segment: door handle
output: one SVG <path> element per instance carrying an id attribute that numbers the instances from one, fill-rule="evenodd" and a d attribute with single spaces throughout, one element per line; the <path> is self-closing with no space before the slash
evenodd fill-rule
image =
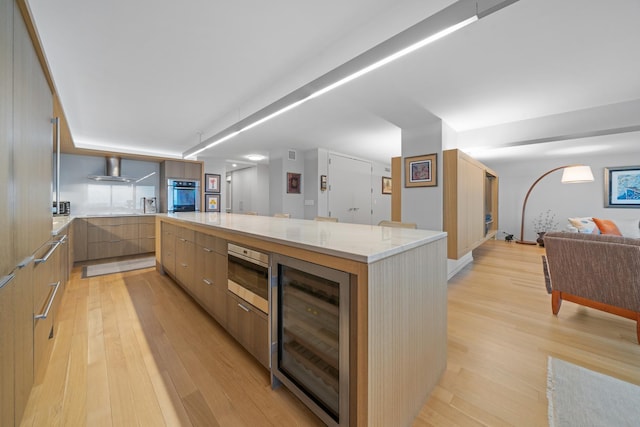
<path id="1" fill-rule="evenodd" d="M 35 321 L 36 320 L 41 319 L 46 319 L 48 316 L 53 302 L 56 296 L 58 290 L 61 283 L 59 280 L 57 283 L 53 283 L 49 285 L 55 287 L 55 288 L 48 303 L 44 313 L 34 316 Z"/>

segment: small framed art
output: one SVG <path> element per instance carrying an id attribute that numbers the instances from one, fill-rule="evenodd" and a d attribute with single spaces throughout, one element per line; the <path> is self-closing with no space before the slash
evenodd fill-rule
<path id="1" fill-rule="evenodd" d="M 220 185 L 221 175 L 217 174 L 211 174 L 205 173 L 205 192 L 208 193 L 220 193 Z"/>
<path id="2" fill-rule="evenodd" d="M 205 212 L 220 212 L 220 194 L 205 194 Z"/>
<path id="3" fill-rule="evenodd" d="M 301 193 L 301 174 L 299 173 L 287 173 L 287 193 L 297 193 L 297 194 Z"/>
<path id="4" fill-rule="evenodd" d="M 604 168 L 605 207 L 612 208 L 640 208 L 640 166 L 627 166 L 625 167 L 610 167 Z"/>
<path id="5" fill-rule="evenodd" d="M 382 180 L 382 194 L 392 194 L 392 178 L 390 177 L 384 177 L 383 175 Z"/>
<path id="6" fill-rule="evenodd" d="M 405 158 L 405 187 L 426 187 L 437 186 L 437 153 L 432 154 L 410 157 Z"/>

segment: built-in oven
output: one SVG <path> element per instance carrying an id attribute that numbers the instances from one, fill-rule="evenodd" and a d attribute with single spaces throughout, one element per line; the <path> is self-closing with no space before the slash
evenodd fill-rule
<path id="1" fill-rule="evenodd" d="M 168 179 L 168 192 L 167 196 L 168 206 L 168 212 L 188 212 L 199 211 L 199 190 L 200 184 L 198 180 L 176 179 Z"/>
<path id="2" fill-rule="evenodd" d="M 265 313 L 268 314 L 269 310 L 269 255 L 260 252 L 255 250 L 228 243 L 228 290 Z"/>

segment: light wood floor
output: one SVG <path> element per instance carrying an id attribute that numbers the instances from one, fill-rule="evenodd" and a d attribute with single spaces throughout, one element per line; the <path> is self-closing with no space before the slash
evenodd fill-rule
<path id="1" fill-rule="evenodd" d="M 169 279 L 151 269 L 81 280 L 81 269 L 75 268 L 58 316 L 61 320 L 50 364 L 43 382 L 33 389 L 23 421 L 24 426 L 268 426 L 313 426 L 322 424 L 285 389 L 270 390 L 268 372 L 255 361 L 214 321 Z M 640 347 L 635 340 L 635 324 L 631 321 L 565 302 L 557 318 L 551 314 L 550 298 L 545 292 L 540 259 L 543 249 L 491 241 L 474 252 L 475 261 L 449 282 L 449 327 L 448 366 L 438 386 L 415 420 L 414 426 L 477 426 L 547 426 L 546 376 L 547 356 L 553 356 L 640 385 Z"/>

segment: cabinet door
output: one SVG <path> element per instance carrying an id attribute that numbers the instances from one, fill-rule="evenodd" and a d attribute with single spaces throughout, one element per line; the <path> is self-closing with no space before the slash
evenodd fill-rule
<path id="1" fill-rule="evenodd" d="M 484 238 L 484 170 L 473 163 L 461 157 L 459 160 L 458 197 L 458 253 L 462 254 L 466 253 L 475 248 L 480 241 Z"/>
<path id="2" fill-rule="evenodd" d="M 202 180 L 202 164 L 195 162 L 185 162 L 184 167 L 185 178 L 197 180 Z"/>
<path id="3" fill-rule="evenodd" d="M 0 392 L 0 425 L 6 426 L 10 426 L 14 425 L 14 358 L 15 354 L 14 341 L 14 317 L 15 301 L 14 297 L 15 279 L 0 288 Z"/>
<path id="4" fill-rule="evenodd" d="M 73 226 L 73 255 L 74 253 L 73 261 L 77 262 L 80 261 L 84 261 L 88 259 L 88 252 L 87 254 L 88 246 L 88 231 L 87 220 L 82 218 L 77 218 L 73 220 L 72 228 Z"/>
<path id="5" fill-rule="evenodd" d="M 30 392 L 34 382 L 34 316 L 33 305 L 34 295 L 33 291 L 34 271 L 34 263 L 30 264 L 16 272 L 16 276 L 14 280 L 15 292 L 15 403 L 15 412 L 16 420 L 21 419 L 29 397 Z"/>
<path id="6" fill-rule="evenodd" d="M 268 335 L 269 333 L 267 315 L 230 292 L 227 292 L 227 328 L 230 334 L 264 366 L 269 369 L 269 355 L 270 349 Z"/>
<path id="7" fill-rule="evenodd" d="M 221 325 L 225 326 L 226 322 L 226 292 L 227 288 L 226 277 L 226 269 L 227 257 L 215 252 L 216 238 L 212 236 L 202 235 L 200 232 L 196 237 L 196 262 L 195 295 L 204 307 Z M 203 245 L 201 240 L 204 238 L 210 238 Z"/>
<path id="8" fill-rule="evenodd" d="M 18 261 L 13 250 L 13 209 L 14 201 L 12 188 L 10 184 L 12 180 L 13 136 L 13 63 L 12 59 L 13 51 L 13 14 L 14 0 L 2 0 L 0 6 L 0 119 L 0 200 L 4 201 L 0 205 L 0 278 L 9 273 Z"/>
<path id="9" fill-rule="evenodd" d="M 175 235 L 176 227 L 171 224 L 162 223 L 162 238 L 161 243 L 162 253 L 161 255 L 163 268 L 166 272 L 175 277 L 176 270 L 175 247 L 176 236 Z"/>
<path id="10" fill-rule="evenodd" d="M 163 162 L 164 170 L 166 178 L 186 178 L 185 173 L 185 169 L 184 162 L 180 161 L 167 160 Z"/>
<path id="11" fill-rule="evenodd" d="M 139 224 L 138 234 L 139 240 L 139 252 L 142 253 L 155 252 L 155 218 L 151 217 L 152 218 L 143 218 Z"/>
<path id="12" fill-rule="evenodd" d="M 195 253 L 194 231 L 183 228 L 178 228 L 176 235 L 175 246 L 175 257 L 176 279 L 187 289 L 192 292 L 194 291 Z"/>
<path id="13" fill-rule="evenodd" d="M 51 121 L 53 113 L 53 98 L 19 10 L 14 8 L 14 100 L 14 110 L 13 121 L 14 143 L 13 169 L 15 202 L 14 207 L 16 213 L 14 217 L 14 245 L 18 259 L 23 259 L 49 240 L 51 231 L 52 191 L 53 127 Z"/>

